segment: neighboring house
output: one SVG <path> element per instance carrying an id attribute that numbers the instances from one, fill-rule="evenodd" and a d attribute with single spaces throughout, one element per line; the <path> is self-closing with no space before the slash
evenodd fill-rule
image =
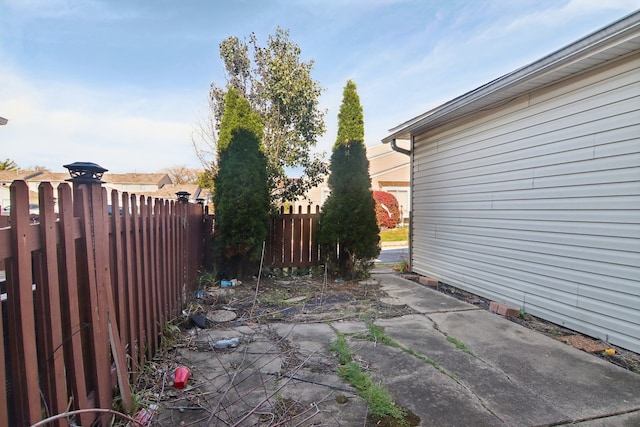
<path id="1" fill-rule="evenodd" d="M 393 145 L 397 138 L 411 138 L 412 223 L 410 241 L 410 266 L 414 271 L 633 351 L 640 352 L 640 12 L 636 12 L 554 53 L 450 101 L 391 130 L 383 142 Z"/>
<path id="2" fill-rule="evenodd" d="M 121 174 L 105 173 L 102 179 L 104 186 L 108 190 L 114 189 L 120 192 L 126 192 L 130 194 L 145 194 L 157 191 L 165 185 L 173 183 L 168 174 L 162 173 L 131 173 Z"/>
<path id="3" fill-rule="evenodd" d="M 23 180 L 27 181 L 40 174 L 42 172 L 31 170 L 7 170 L 3 171 L 0 171 L 0 215 L 10 215 L 10 187 L 12 182 L 16 180 Z M 30 191 L 30 202 L 37 203 L 37 193 L 34 194 Z"/>
<path id="4" fill-rule="evenodd" d="M 410 173 L 409 157 L 393 150 L 386 144 L 379 144 L 366 147 L 369 164 L 369 172 L 371 180 L 371 189 L 375 191 L 385 191 L 394 195 L 402 208 L 403 217 L 408 218 L 411 210 L 410 197 L 410 183 L 409 179 Z M 295 204 L 296 208 L 300 206 L 304 207 L 309 204 L 314 205 L 322 205 L 330 193 L 330 191 L 326 177 L 322 184 L 310 190 L 305 199 Z"/>
<path id="5" fill-rule="evenodd" d="M 367 156 L 369 160 L 369 172 L 371 180 L 371 188 L 375 191 L 384 191 L 394 195 L 398 202 L 403 220 L 410 218 L 411 207 L 410 198 L 410 170 L 409 157 L 404 154 L 395 151 L 387 144 L 379 144 L 367 147 Z M 408 146 L 408 141 L 400 143 Z"/>
<path id="6" fill-rule="evenodd" d="M 170 200 L 177 200 L 177 192 L 186 191 L 189 195 L 189 202 L 195 203 L 199 198 L 206 199 L 206 195 L 202 189 L 200 188 L 198 184 L 165 184 L 162 188 L 150 193 L 143 193 L 147 196 L 155 198 L 160 198 Z"/>

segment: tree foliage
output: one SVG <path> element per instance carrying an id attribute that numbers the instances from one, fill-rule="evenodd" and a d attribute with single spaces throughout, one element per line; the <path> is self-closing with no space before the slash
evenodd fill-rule
<path id="1" fill-rule="evenodd" d="M 229 37 L 220 44 L 220 55 L 225 65 L 227 84 L 223 87 L 212 82 L 210 93 L 214 121 L 217 129 L 221 130 L 223 112 L 225 108 L 225 94 L 229 88 L 234 88 L 249 101 L 250 106 L 259 115 L 263 128 L 263 147 L 268 160 L 270 188 L 273 195 L 282 201 L 291 201 L 305 194 L 307 190 L 320 183 L 326 170 L 321 155 L 313 155 L 311 149 L 315 146 L 317 138 L 325 132 L 324 116 L 326 112 L 319 109 L 319 97 L 323 89 L 311 78 L 314 61 L 303 62 L 300 58 L 301 48 L 289 39 L 289 31 L 277 28 L 275 34 L 269 36 L 266 46 L 260 46 L 255 34 L 251 34 L 248 43 L 235 37 Z M 291 168 L 302 168 L 302 176 L 295 180 L 287 179 L 286 170 Z"/>
<path id="2" fill-rule="evenodd" d="M 375 201 L 375 208 L 377 224 L 381 228 L 395 228 L 400 220 L 400 213 L 399 204 L 395 196 L 390 193 L 382 191 L 373 191 L 373 197 Z"/>
<path id="3" fill-rule="evenodd" d="M 259 258 L 262 243 L 266 238 L 268 230 L 270 202 L 267 178 L 267 161 L 261 146 L 262 131 L 259 118 L 251 109 L 248 102 L 234 89 L 230 89 L 226 95 L 225 110 L 222 120 L 218 150 L 218 170 L 214 180 L 215 232 L 215 248 L 220 267 L 232 276 L 243 277 L 246 264 L 245 260 L 254 261 Z"/>
<path id="4" fill-rule="evenodd" d="M 349 81 L 345 87 L 339 115 L 338 136 L 333 148 L 328 182 L 331 192 L 322 208 L 319 221 L 319 242 L 328 261 L 336 264 L 338 270 L 343 276 L 352 277 L 357 274 L 360 267 L 366 267 L 366 263 L 379 254 L 379 231 L 375 214 L 375 204 L 370 187 L 369 164 L 363 139 L 364 133 L 363 112 L 354 82 Z"/>
<path id="5" fill-rule="evenodd" d="M 18 169 L 18 165 L 12 160 L 8 158 L 1 162 L 0 163 L 0 171 L 9 170 L 16 170 Z"/>

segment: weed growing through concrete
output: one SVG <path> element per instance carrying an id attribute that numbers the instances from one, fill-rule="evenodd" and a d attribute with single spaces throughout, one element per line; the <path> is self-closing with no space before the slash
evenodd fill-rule
<path id="1" fill-rule="evenodd" d="M 450 336 L 447 336 L 447 341 L 448 341 L 453 344 L 454 344 L 457 349 L 462 351 L 470 355 L 474 356 L 474 355 L 471 351 L 466 345 L 455 338 Z"/>
<path id="2" fill-rule="evenodd" d="M 391 399 L 386 390 L 382 387 L 373 383 L 371 379 L 352 358 L 352 354 L 344 335 L 339 332 L 337 340 L 331 343 L 329 349 L 335 353 L 340 363 L 338 370 L 339 376 L 356 388 L 360 397 L 364 400 L 368 407 L 369 412 L 372 416 L 383 417 L 391 417 L 397 421 L 396 425 L 409 425 L 404 421 L 405 412 L 398 407 Z"/>

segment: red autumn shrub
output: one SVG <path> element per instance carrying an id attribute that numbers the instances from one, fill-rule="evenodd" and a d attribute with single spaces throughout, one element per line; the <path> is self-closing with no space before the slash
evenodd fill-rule
<path id="1" fill-rule="evenodd" d="M 381 191 L 373 191 L 373 197 L 375 201 L 375 207 L 377 223 L 380 228 L 395 228 L 400 220 L 400 213 L 398 201 L 395 196 L 387 192 Z"/>

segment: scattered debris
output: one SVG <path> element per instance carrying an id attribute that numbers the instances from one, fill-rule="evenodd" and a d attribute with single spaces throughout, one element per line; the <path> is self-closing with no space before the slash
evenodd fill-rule
<path id="1" fill-rule="evenodd" d="M 605 351 L 607 348 L 607 346 L 593 339 L 580 335 L 568 335 L 557 338 L 560 341 L 568 344 L 578 349 L 591 353 L 597 353 Z"/>
<path id="2" fill-rule="evenodd" d="M 210 322 L 204 315 L 200 314 L 189 314 L 189 319 L 197 326 L 202 329 L 205 329 L 209 327 Z"/>
<path id="3" fill-rule="evenodd" d="M 216 341 L 213 346 L 216 349 L 223 349 L 234 348 L 238 346 L 240 341 L 239 342 L 239 338 L 232 338 L 230 339 L 224 339 Z"/>
<path id="4" fill-rule="evenodd" d="M 187 367 L 183 366 L 179 366 L 174 373 L 174 387 L 177 389 L 183 389 L 185 388 L 190 375 L 190 371 Z"/>
<path id="5" fill-rule="evenodd" d="M 220 310 L 215 310 L 209 314 L 211 322 L 220 323 L 227 322 L 235 320 L 237 318 L 237 314 L 233 311 L 225 309 Z"/>

